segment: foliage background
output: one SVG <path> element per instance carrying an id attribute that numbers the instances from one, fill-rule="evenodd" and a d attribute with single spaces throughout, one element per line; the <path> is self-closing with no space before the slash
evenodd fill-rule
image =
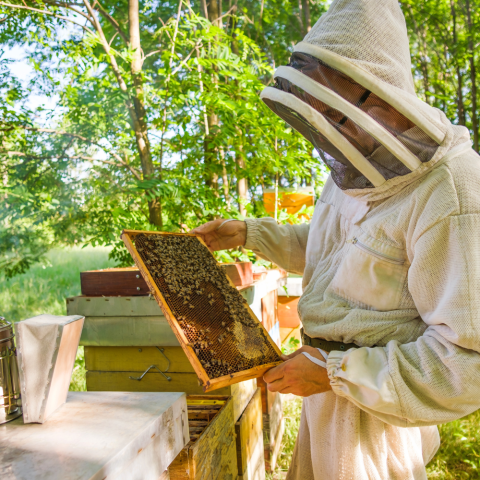
<path id="1" fill-rule="evenodd" d="M 259 92 L 272 81 L 274 67 L 287 63 L 294 44 L 302 39 L 316 19 L 328 8 L 329 0 L 194 0 L 166 1 L 110 0 L 8 0 L 0 1 L 0 122 L 0 195 L 6 200 L 0 203 L 0 270 L 10 276 L 27 270 L 53 247 L 81 243 L 114 247 L 110 255 L 122 266 L 131 260 L 117 237 L 122 228 L 185 230 L 216 217 L 265 216 L 262 193 L 276 184 L 283 188 L 321 187 L 326 174 L 311 146 L 268 110 L 259 99 Z M 401 0 L 411 40 L 413 68 L 418 94 L 428 103 L 444 111 L 453 122 L 468 126 L 478 151 L 478 112 L 477 89 L 479 0 Z M 20 46 L 34 72 L 27 79 L 13 73 L 17 59 L 7 55 L 8 50 Z M 31 100 L 40 97 L 50 100 L 39 105 Z"/>
<path id="2" fill-rule="evenodd" d="M 133 0 L 72 1 L 42 0 L 1 0 L 0 5 L 0 287 L 0 307 L 4 315 L 16 321 L 43 311 L 62 314 L 64 297 L 79 294 L 78 271 L 130 262 L 117 237 L 122 228 L 183 230 L 218 216 L 239 218 L 264 215 L 262 194 L 277 183 L 283 188 L 315 187 L 319 194 L 326 173 L 308 145 L 262 105 L 257 94 L 271 82 L 275 66 L 286 64 L 294 43 L 300 41 L 318 17 L 328 8 L 329 0 L 200 0 L 179 2 L 146 0 L 139 5 Z M 418 94 L 426 102 L 444 111 L 453 123 L 468 126 L 478 152 L 478 84 L 480 0 L 401 0 L 410 36 L 414 77 Z M 480 478 L 478 412 L 466 418 L 441 427 L 442 448 L 428 468 L 429 478 L 446 479 Z M 280 468 L 287 468 L 298 423 L 298 403 L 292 403 Z M 34 72 L 24 77 L 15 66 L 24 60 L 8 53 L 21 51 Z M 61 250 L 57 247 L 80 244 L 110 247 L 106 250 Z M 78 355 L 76 375 L 82 370 L 82 355 Z M 301 221 L 283 214 L 282 221 Z M 240 256 L 249 252 L 223 253 Z M 79 374 L 76 388 L 82 388 Z"/>

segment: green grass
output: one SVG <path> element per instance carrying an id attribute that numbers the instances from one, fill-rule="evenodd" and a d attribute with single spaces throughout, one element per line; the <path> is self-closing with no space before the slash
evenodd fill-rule
<path id="1" fill-rule="evenodd" d="M 0 315 L 11 321 L 15 322 L 45 313 L 57 315 L 66 315 L 66 298 L 80 294 L 80 271 L 105 268 L 114 266 L 114 262 L 108 259 L 109 248 L 88 248 L 82 249 L 78 247 L 51 251 L 48 256 L 48 266 L 36 265 L 26 273 L 10 279 L 0 276 Z M 77 391 L 86 391 L 83 347 L 79 347 L 71 382 L 70 390 Z"/>

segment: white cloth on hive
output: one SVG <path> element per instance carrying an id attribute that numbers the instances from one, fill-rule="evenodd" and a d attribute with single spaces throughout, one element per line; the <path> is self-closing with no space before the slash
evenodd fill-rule
<path id="1" fill-rule="evenodd" d="M 59 316 L 44 314 L 14 324 L 17 341 L 17 351 L 21 389 L 23 413 L 25 423 L 42 423 L 52 411 L 65 401 L 67 394 L 83 323 L 84 317 L 76 315 L 70 316 Z M 68 338 L 64 336 L 65 328 L 74 322 L 79 322 L 73 330 L 69 329 Z M 58 360 L 62 363 L 56 370 Z M 62 351 L 60 357 L 58 356 L 62 345 Z"/>

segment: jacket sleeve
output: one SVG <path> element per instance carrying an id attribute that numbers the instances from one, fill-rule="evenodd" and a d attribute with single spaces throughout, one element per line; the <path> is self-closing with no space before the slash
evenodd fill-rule
<path id="1" fill-rule="evenodd" d="M 453 421 L 480 408 L 480 214 L 450 216 L 437 223 L 419 237 L 412 245 L 413 259 L 408 276 L 409 288 L 420 316 L 427 325 L 425 332 L 414 342 L 402 345 L 393 340 L 383 347 L 353 349 L 344 353 L 335 351 L 330 353 L 327 364 L 327 368 L 333 390 L 339 395 L 347 398 L 364 410 L 391 424 L 399 426 L 423 426 Z"/>
<path id="2" fill-rule="evenodd" d="M 289 225 L 278 225 L 276 221 L 271 217 L 259 219 L 247 219 L 247 236 L 245 248 L 250 249 L 263 258 L 274 263 L 289 272 L 302 275 L 305 267 L 306 248 L 309 230 L 309 224 Z"/>

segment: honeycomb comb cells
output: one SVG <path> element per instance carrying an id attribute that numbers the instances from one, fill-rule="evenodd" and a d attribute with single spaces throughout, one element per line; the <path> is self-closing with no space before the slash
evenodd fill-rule
<path id="1" fill-rule="evenodd" d="M 279 349 L 250 309 L 246 301 L 230 281 L 211 253 L 201 240 L 193 235 L 150 232 L 124 231 L 122 237 L 157 301 L 164 312 L 202 383 L 204 390 L 208 391 L 261 375 L 268 369 L 281 362 Z"/>

